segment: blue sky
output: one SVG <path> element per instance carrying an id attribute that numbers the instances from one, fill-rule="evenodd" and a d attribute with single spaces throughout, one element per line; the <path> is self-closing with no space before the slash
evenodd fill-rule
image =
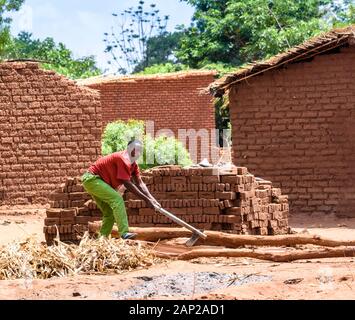
<path id="1" fill-rule="evenodd" d="M 111 30 L 114 21 L 112 15 L 113 12 L 119 13 L 132 6 L 137 6 L 139 0 L 32 0 L 26 0 L 20 12 L 12 14 L 13 19 L 12 28 L 12 34 L 16 35 L 20 31 L 25 30 L 31 32 L 37 38 L 53 37 L 55 41 L 65 43 L 73 52 L 76 57 L 91 55 L 95 55 L 99 66 L 102 68 L 108 67 L 106 63 L 108 58 L 104 51 L 103 33 Z M 177 24 L 189 24 L 193 13 L 193 8 L 185 3 L 178 0 L 158 0 L 152 1 L 146 0 L 146 8 L 150 3 L 155 3 L 160 10 L 162 15 L 170 15 L 170 20 L 168 26 L 168 30 L 173 30 Z"/>

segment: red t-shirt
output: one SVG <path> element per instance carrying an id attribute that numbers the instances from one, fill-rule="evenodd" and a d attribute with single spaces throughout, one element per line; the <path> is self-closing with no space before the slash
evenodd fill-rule
<path id="1" fill-rule="evenodd" d="M 122 185 L 124 180 L 130 180 L 132 176 L 139 176 L 140 172 L 138 166 L 135 162 L 131 165 L 127 151 L 120 151 L 112 154 L 101 158 L 94 163 L 89 169 L 92 174 L 100 176 L 105 182 L 115 189 Z"/>

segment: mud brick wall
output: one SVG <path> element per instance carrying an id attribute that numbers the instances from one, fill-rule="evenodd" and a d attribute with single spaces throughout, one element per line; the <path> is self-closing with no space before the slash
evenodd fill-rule
<path id="1" fill-rule="evenodd" d="M 316 56 L 310 61 L 290 65 L 286 68 L 267 72 L 260 76 L 256 76 L 230 90 L 230 103 L 234 150 L 234 164 L 246 166 L 256 175 L 271 180 L 289 196 L 292 213 L 312 213 L 325 214 L 334 212 L 338 215 L 355 217 L 355 83 L 355 46 L 349 46 L 328 54 Z"/>
<path id="2" fill-rule="evenodd" d="M 177 166 L 169 166 L 169 167 L 153 169 L 145 172 L 142 176 L 152 194 L 156 197 L 163 207 L 170 211 L 178 217 L 198 228 L 206 230 L 220 230 L 231 233 L 244 234 L 266 235 L 285 234 L 289 232 L 288 221 L 288 197 L 282 194 L 280 189 L 273 187 L 270 181 L 257 179 L 242 167 L 235 167 L 229 170 L 222 170 L 218 168 L 198 168 L 194 167 L 183 169 Z M 88 223 L 101 220 L 101 213 L 80 184 L 80 178 L 70 178 L 51 194 L 51 208 L 47 210 L 47 217 L 44 222 L 44 234 L 49 245 L 58 234 L 62 241 L 78 241 L 84 232 L 88 230 Z M 124 197 L 130 226 L 147 227 L 178 227 L 171 220 L 147 207 L 144 201 L 137 199 L 133 193 L 125 192 Z"/>
<path id="3" fill-rule="evenodd" d="M 200 93 L 201 89 L 206 88 L 210 83 L 214 81 L 215 72 L 210 71 L 204 72 L 188 72 L 163 75 L 143 76 L 137 76 L 130 78 L 117 78 L 114 80 L 85 80 L 79 83 L 100 91 L 101 95 L 103 121 L 104 125 L 115 120 L 125 120 L 133 119 L 154 121 L 154 135 L 157 135 L 158 131 L 164 129 L 170 129 L 178 138 L 178 129 L 193 129 L 197 131 L 204 129 L 208 129 L 208 139 L 199 139 L 198 143 L 214 145 L 215 141 L 211 141 L 211 129 L 215 129 L 215 112 L 213 102 L 209 95 Z M 191 154 L 192 158 L 199 162 L 203 157 L 198 147 L 197 156 L 195 153 Z M 211 159 L 207 153 L 204 157 Z"/>
<path id="4" fill-rule="evenodd" d="M 0 204 L 11 203 L 28 203 L 45 200 L 49 193 L 69 176 L 76 176 L 100 155 L 100 137 L 102 128 L 101 119 L 101 110 L 99 94 L 93 90 L 81 87 L 64 77 L 53 72 L 40 69 L 38 63 L 26 62 L 9 62 L 0 64 L 0 133 Z"/>

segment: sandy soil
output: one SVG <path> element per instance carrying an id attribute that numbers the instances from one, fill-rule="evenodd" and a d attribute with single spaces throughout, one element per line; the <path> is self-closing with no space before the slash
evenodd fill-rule
<path id="1" fill-rule="evenodd" d="M 43 220 L 45 216 L 45 206 L 11 206 L 13 207 L 5 206 L 0 206 L 0 246 L 16 240 L 24 240 L 29 237 L 34 237 L 40 241 L 44 241 L 43 226 Z"/>
<path id="2" fill-rule="evenodd" d="M 200 299 L 355 299 L 355 258 L 344 258 L 309 260 L 303 260 L 290 263 L 275 263 L 243 258 L 201 258 L 189 262 L 181 261 L 167 261 L 163 264 L 118 275 L 83 275 L 65 278 L 55 278 L 48 280 L 32 280 L 0 281 L 0 299 L 116 299 L 115 293 L 144 282 L 141 277 L 154 277 L 164 274 L 210 272 L 226 273 L 232 276 L 247 277 L 251 275 L 264 275 L 272 277 L 267 281 L 227 287 L 202 294 L 194 294 L 188 297 L 183 297 L 176 295 L 160 298 L 177 299 L 187 298 Z M 44 212 L 44 207 L 0 207 L 0 244 L 6 244 L 14 240 L 22 240 L 31 235 L 42 241 L 44 237 L 42 233 Z M 296 216 L 290 217 L 290 224 L 295 231 L 320 235 L 326 237 L 345 240 L 355 239 L 355 219 L 340 219 L 330 215 L 328 216 Z"/>

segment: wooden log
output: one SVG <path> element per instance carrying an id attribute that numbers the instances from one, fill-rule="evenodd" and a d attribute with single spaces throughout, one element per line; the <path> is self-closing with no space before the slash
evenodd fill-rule
<path id="1" fill-rule="evenodd" d="M 322 250 L 299 250 L 291 252 L 278 253 L 258 252 L 250 250 L 228 249 L 195 249 L 188 252 L 177 255 L 164 253 L 158 253 L 157 255 L 165 258 L 169 257 L 171 258 L 175 256 L 178 260 L 189 260 L 197 258 L 206 257 L 245 257 L 278 262 L 289 262 L 297 260 L 310 259 L 332 258 L 345 257 L 355 257 L 355 247 L 351 248 L 347 247 L 342 247 L 340 248 L 329 248 Z"/>
<path id="2" fill-rule="evenodd" d="M 191 231 L 183 228 L 144 228 L 134 227 L 130 228 L 130 232 L 138 233 L 136 240 L 140 240 L 144 241 L 155 242 L 162 240 L 180 238 L 191 237 Z M 97 221 L 89 224 L 89 231 L 92 233 L 96 233 L 100 230 L 101 226 L 101 222 Z M 114 227 L 111 234 L 112 238 L 119 238 L 117 227 Z"/>
<path id="3" fill-rule="evenodd" d="M 200 245 L 223 246 L 229 248 L 234 248 L 246 245 L 261 246 L 285 246 L 304 245 L 309 244 L 328 247 L 349 246 L 355 246 L 355 240 L 342 241 L 322 238 L 316 235 L 298 235 L 300 234 L 290 235 L 264 236 L 244 235 L 237 235 L 214 231 L 204 231 L 208 238 L 205 240 L 199 240 L 195 245 Z M 130 231 L 138 234 L 136 239 L 145 241 L 156 242 L 160 240 L 191 237 L 191 232 L 183 228 L 130 228 Z M 89 223 L 89 230 L 92 232 L 97 232 L 101 227 L 101 222 Z M 114 237 L 118 237 L 118 233 L 115 227 L 111 235 Z"/>

